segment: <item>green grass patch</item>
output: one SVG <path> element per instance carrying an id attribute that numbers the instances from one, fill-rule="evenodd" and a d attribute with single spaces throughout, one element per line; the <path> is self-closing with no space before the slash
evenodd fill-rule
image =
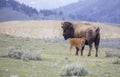
<path id="1" fill-rule="evenodd" d="M 99 51 L 99 57 L 95 57 L 95 52 L 94 47 L 92 51 L 92 56 L 89 57 L 87 56 L 88 52 L 88 48 L 86 45 L 84 52 L 84 56 L 79 56 L 81 55 L 76 56 L 75 53 L 75 49 L 72 50 L 73 54 L 67 54 L 68 49 L 69 45 L 52 40 L 45 41 L 47 40 L 34 39 L 18 37 L 9 36 L 9 35 L 0 34 L 0 56 L 6 55 L 8 52 L 10 47 L 12 46 L 16 52 L 21 52 L 23 53 L 28 51 L 28 50 L 32 52 L 33 55 L 38 54 L 38 52 L 40 52 L 43 60 L 37 61 L 32 60 L 26 61 L 19 59 L 17 59 L 5 57 L 0 57 L 0 77 L 9 77 L 12 75 L 18 76 L 21 77 L 61 77 L 60 72 L 62 71 L 62 67 L 76 62 L 81 65 L 85 65 L 84 66 L 88 72 L 88 74 L 84 77 L 120 77 L 120 64 L 112 64 L 111 61 L 112 61 L 114 57 L 107 57 L 105 56 L 105 52 L 113 51 L 114 52 L 118 53 L 118 50 L 115 50 L 107 48 L 100 48 Z"/>

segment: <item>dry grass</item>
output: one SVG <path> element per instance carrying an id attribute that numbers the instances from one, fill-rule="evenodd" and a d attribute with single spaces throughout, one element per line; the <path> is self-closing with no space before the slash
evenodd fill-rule
<path id="1" fill-rule="evenodd" d="M 16 36 L 28 37 L 37 38 L 42 38 L 40 39 L 49 38 L 54 38 L 58 37 L 59 38 L 63 38 L 62 35 L 61 21 L 51 20 L 42 20 L 40 21 L 16 21 L 4 22 L 0 23 L 0 33 L 5 33 Z M 111 24 L 98 23 L 88 22 L 87 23 L 93 24 L 91 25 L 99 26 L 101 30 L 100 29 L 101 35 L 101 37 L 104 38 L 120 38 L 120 27 L 116 26 L 113 26 L 113 24 L 109 25 Z"/>
<path id="2" fill-rule="evenodd" d="M 46 21 L 16 21 L 6 22 L 0 23 L 0 33 L 5 33 L 16 36 L 28 37 L 37 38 L 46 39 L 44 38 L 49 38 L 62 37 L 61 34 L 62 34 L 61 32 L 62 30 L 60 26 L 61 26 L 61 25 L 60 21 L 55 21 L 50 20 Z"/>

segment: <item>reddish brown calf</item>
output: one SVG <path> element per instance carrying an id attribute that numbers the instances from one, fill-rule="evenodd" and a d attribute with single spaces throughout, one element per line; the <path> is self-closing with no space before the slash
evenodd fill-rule
<path id="1" fill-rule="evenodd" d="M 81 52 L 81 57 L 83 54 L 82 47 L 84 47 L 86 39 L 83 37 L 81 38 L 70 38 L 68 39 L 70 44 L 69 52 L 71 53 L 71 49 L 74 47 L 77 47 L 79 52 L 80 50 Z"/>

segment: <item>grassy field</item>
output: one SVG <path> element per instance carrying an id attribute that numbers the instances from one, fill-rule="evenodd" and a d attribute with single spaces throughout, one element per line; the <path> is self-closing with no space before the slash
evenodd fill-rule
<path id="1" fill-rule="evenodd" d="M 55 40 L 32 39 L 28 38 L 16 37 L 8 35 L 2 34 L 0 34 L 0 72 L 0 77 L 62 77 L 60 74 L 62 67 L 63 67 L 67 64 L 76 63 L 78 63 L 84 66 L 88 71 L 88 75 L 84 76 L 87 77 L 120 77 L 120 64 L 114 64 L 113 65 L 112 60 L 117 58 L 115 57 L 105 57 L 105 52 L 114 52 L 119 53 L 119 50 L 112 49 L 108 48 L 100 48 L 99 51 L 99 57 L 95 57 L 95 51 L 93 48 L 92 52 L 92 56 L 88 57 L 87 55 L 88 51 L 88 49 L 87 45 L 84 51 L 84 56 L 81 57 L 80 55 L 78 56 L 75 55 L 75 49 L 71 50 L 73 51 L 73 54 L 67 54 L 68 48 L 68 44 L 55 41 Z M 33 54 L 40 53 L 41 57 L 42 55 L 42 60 L 38 61 L 34 60 L 28 60 L 26 61 L 21 59 L 17 59 L 6 57 L 2 57 L 8 54 L 10 46 L 11 47 L 13 47 L 16 52 L 24 52 L 31 50 L 32 55 Z M 66 77 L 68 76 L 63 76 Z"/>
<path id="2" fill-rule="evenodd" d="M 31 20 L 29 21 L 12 21 L 4 22 L 0 22 L 0 33 L 4 33 L 9 34 L 15 36 L 29 37 L 36 38 L 55 38 L 55 37 L 59 38 L 63 38 L 62 33 L 61 22 L 63 21 L 51 20 L 38 20 L 40 21 L 35 20 Z M 90 23 L 92 25 L 99 26 L 100 28 L 101 38 L 120 38 L 120 27 L 116 26 L 117 25 L 109 24 L 101 23 L 87 22 Z M 76 23 L 82 23 L 80 22 L 73 22 Z"/>

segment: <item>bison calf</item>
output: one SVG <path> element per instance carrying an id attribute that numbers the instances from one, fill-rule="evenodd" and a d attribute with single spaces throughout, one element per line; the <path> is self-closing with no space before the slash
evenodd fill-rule
<path id="1" fill-rule="evenodd" d="M 69 52 L 71 53 L 71 49 L 74 47 L 75 47 L 79 50 L 77 51 L 81 51 L 81 57 L 83 54 L 82 48 L 84 47 L 86 39 L 84 37 L 82 38 L 70 38 L 68 39 L 70 44 Z"/>

